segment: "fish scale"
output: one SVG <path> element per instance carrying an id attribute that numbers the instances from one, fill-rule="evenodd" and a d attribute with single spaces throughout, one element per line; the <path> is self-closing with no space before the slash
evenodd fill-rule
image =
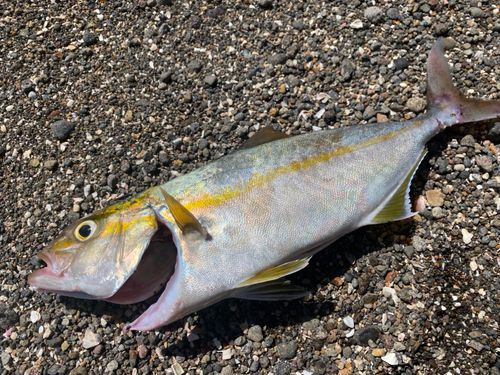
<path id="1" fill-rule="evenodd" d="M 439 40 L 428 54 L 427 112 L 418 118 L 404 122 L 361 125 L 290 137 L 267 128 L 260 130 L 238 151 L 158 187 L 154 187 L 128 201 L 103 209 L 72 224 L 58 238 L 38 255 L 48 266 L 29 275 L 29 282 L 35 289 L 83 298 L 102 299 L 118 303 L 131 303 L 145 300 L 167 283 L 158 300 L 124 330 L 150 330 L 170 323 L 186 315 L 229 297 L 268 300 L 298 298 L 308 293 L 304 289 L 290 284 L 284 277 L 305 267 L 313 255 L 343 235 L 365 225 L 404 219 L 413 216 L 409 199 L 409 188 L 412 177 L 425 154 L 425 144 L 436 134 L 451 125 L 499 117 L 500 102 L 469 99 L 462 96 L 452 84 L 442 44 Z"/>

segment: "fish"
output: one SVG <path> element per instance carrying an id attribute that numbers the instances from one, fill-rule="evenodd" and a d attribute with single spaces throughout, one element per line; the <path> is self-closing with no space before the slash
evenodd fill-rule
<path id="1" fill-rule="evenodd" d="M 500 115 L 500 102 L 466 98 L 453 85 L 442 42 L 438 40 L 429 52 L 427 64 L 427 109 L 425 114 L 407 121 L 367 124 L 290 136 L 268 128 L 258 131 L 238 150 L 189 173 L 178 177 L 160 186 L 155 186 L 130 199 L 100 210 L 71 224 L 50 244 L 37 255 L 47 266 L 33 271 L 28 278 L 30 285 L 38 292 L 46 291 L 79 298 L 98 299 L 120 304 L 137 303 L 159 293 L 158 299 L 134 321 L 124 325 L 124 330 L 148 331 L 169 324 L 226 298 L 240 298 L 254 300 L 280 300 L 304 297 L 308 291 L 285 280 L 287 276 L 306 267 L 312 256 L 342 236 L 363 226 L 407 219 L 414 215 L 409 198 L 410 182 L 426 152 L 426 143 L 436 134 L 453 125 L 495 118 Z"/>

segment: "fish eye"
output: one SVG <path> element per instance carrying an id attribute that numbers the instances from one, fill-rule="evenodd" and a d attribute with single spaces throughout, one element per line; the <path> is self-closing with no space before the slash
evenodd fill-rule
<path id="1" fill-rule="evenodd" d="M 75 235 L 77 239 L 81 241 L 85 241 L 92 237 L 94 233 L 95 233 L 97 228 L 97 224 L 93 221 L 91 220 L 87 220 L 78 225 L 78 226 L 75 230 Z"/>

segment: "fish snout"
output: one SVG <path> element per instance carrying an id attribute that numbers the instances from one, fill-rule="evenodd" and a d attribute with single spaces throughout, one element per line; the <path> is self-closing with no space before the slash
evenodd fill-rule
<path id="1" fill-rule="evenodd" d="M 64 271 L 69 267 L 70 263 L 66 256 L 59 256 L 51 251 L 46 249 L 38 253 L 37 257 L 43 261 L 46 266 L 32 272 L 28 277 L 29 284 L 36 289 L 52 289 L 55 280 L 61 279 L 64 275 Z"/>

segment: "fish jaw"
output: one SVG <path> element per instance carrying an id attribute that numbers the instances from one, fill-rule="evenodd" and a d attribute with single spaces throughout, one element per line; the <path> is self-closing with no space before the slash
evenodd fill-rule
<path id="1" fill-rule="evenodd" d="M 171 323 L 178 319 L 182 318 L 185 314 L 183 313 L 184 309 L 184 304 L 179 291 L 179 286 L 180 286 L 178 269 L 176 269 L 170 280 L 168 282 L 158 301 L 152 305 L 133 322 L 124 328 L 124 332 L 128 332 L 132 330 L 143 331 L 154 330 L 154 329 Z"/>
<path id="2" fill-rule="evenodd" d="M 29 284 L 38 292 L 46 292 L 63 293 L 66 295 L 77 295 L 80 297 L 82 294 L 77 284 L 77 280 L 68 273 L 68 269 L 70 266 L 74 256 L 74 249 L 70 248 L 60 249 L 69 243 L 68 238 L 61 238 L 46 249 L 37 254 L 37 257 L 46 263 L 46 267 L 33 271 L 28 277 Z M 89 297 L 93 298 L 90 294 Z"/>

